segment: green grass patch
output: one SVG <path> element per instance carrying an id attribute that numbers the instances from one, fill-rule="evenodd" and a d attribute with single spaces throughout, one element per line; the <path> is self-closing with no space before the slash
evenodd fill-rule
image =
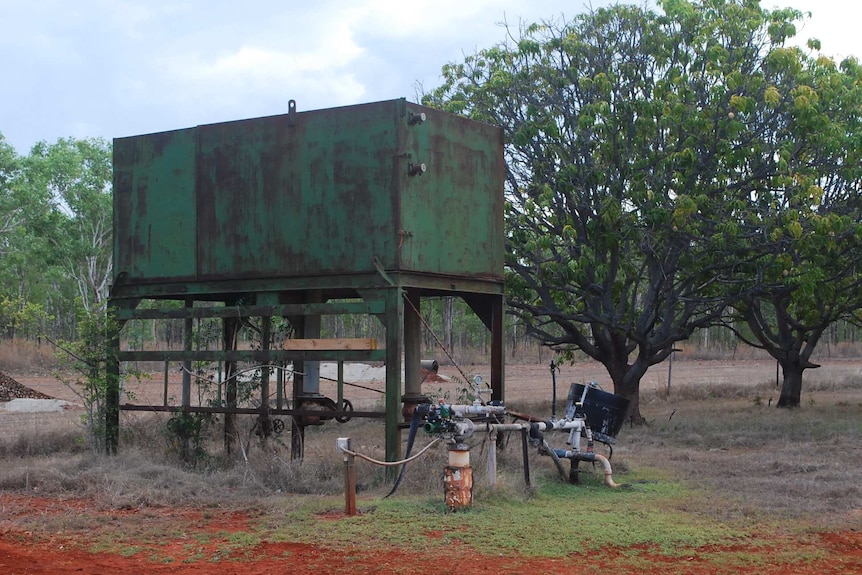
<path id="1" fill-rule="evenodd" d="M 747 532 L 744 527 L 718 522 L 679 509 L 680 501 L 703 496 L 679 482 L 664 480 L 662 471 L 647 471 L 626 476 L 627 487 L 609 489 L 601 483 L 600 474 L 581 473 L 582 483 L 576 487 L 548 477 L 530 494 L 509 489 L 493 490 L 485 488 L 476 496 L 471 509 L 452 513 L 444 506 L 442 490 L 440 500 L 399 495 L 393 498 L 359 501 L 359 515 L 336 517 L 340 501 L 331 497 L 311 501 L 281 517 L 268 536 L 272 541 L 297 541 L 337 547 L 358 545 L 370 549 L 382 547 L 408 547 L 419 552 L 432 552 L 454 544 L 463 545 L 477 552 L 497 551 L 535 557 L 556 557 L 599 550 L 606 547 L 648 546 L 664 554 L 673 555 L 680 549 L 719 543 L 727 545 L 744 541 Z"/>

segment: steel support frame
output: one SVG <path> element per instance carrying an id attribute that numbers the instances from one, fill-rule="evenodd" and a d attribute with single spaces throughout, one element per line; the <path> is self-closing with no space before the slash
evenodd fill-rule
<path id="1" fill-rule="evenodd" d="M 414 380 L 419 377 L 419 328 L 415 317 L 407 317 L 421 309 L 421 298 L 455 294 L 463 298 L 483 322 L 491 334 L 491 378 L 492 400 L 505 400 L 504 373 L 504 303 L 501 285 L 496 290 L 485 287 L 479 292 L 446 291 L 438 281 L 431 288 L 421 285 L 403 286 L 397 280 L 417 278 L 393 276 L 385 287 L 360 290 L 361 302 L 326 303 L 326 296 L 321 303 L 294 303 L 298 300 L 306 302 L 308 293 L 295 290 L 281 293 L 274 305 L 274 293 L 259 299 L 268 305 L 236 306 L 237 294 L 206 294 L 196 297 L 183 294 L 168 298 L 186 302 L 185 308 L 146 309 L 138 310 L 139 297 L 111 298 L 108 309 L 119 319 L 120 328 L 127 320 L 169 318 L 182 319 L 187 332 L 192 318 L 217 317 L 223 319 L 223 350 L 193 351 L 187 342 L 183 351 L 121 351 L 119 330 L 110 341 L 106 411 L 106 442 L 109 453 L 116 453 L 119 439 L 119 411 L 124 410 L 177 411 L 194 410 L 183 387 L 183 406 L 120 406 L 120 361 L 181 361 L 185 363 L 196 361 L 222 361 L 225 365 L 225 381 L 234 381 L 234 387 L 226 386 L 225 409 L 212 411 L 225 414 L 225 449 L 229 452 L 236 437 L 236 413 L 244 413 L 236 404 L 235 374 L 237 361 L 255 361 L 268 364 L 272 361 L 386 361 L 385 400 L 385 458 L 390 462 L 401 458 L 401 431 L 403 416 L 401 372 L 403 360 L 405 373 L 404 394 L 411 397 L 422 390 Z M 237 350 L 236 332 L 243 319 L 250 317 L 286 317 L 293 323 L 302 324 L 306 315 L 370 313 L 379 317 L 385 328 L 386 350 L 343 350 L 328 352 L 317 350 Z M 304 425 L 293 426 L 298 438 L 293 445 L 295 455 L 301 459 Z M 194 307 L 195 302 L 223 301 L 223 307 Z M 301 377 L 294 379 L 294 402 L 302 391 Z M 355 417 L 366 416 L 362 412 L 350 414 Z M 184 334 L 184 342 L 190 341 L 188 334 Z M 370 413 L 367 417 L 380 417 Z"/>

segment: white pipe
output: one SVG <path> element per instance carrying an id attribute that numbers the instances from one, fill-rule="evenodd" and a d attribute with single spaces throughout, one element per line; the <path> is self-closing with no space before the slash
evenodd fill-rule
<path id="1" fill-rule="evenodd" d="M 497 447 L 497 430 L 492 427 L 488 435 L 488 475 L 490 487 L 495 487 L 496 483 L 497 467 L 497 459 L 496 455 Z"/>
<path id="2" fill-rule="evenodd" d="M 581 419 L 577 419 L 571 420 L 561 419 L 559 420 L 544 422 L 545 421 L 534 422 L 540 431 L 551 430 L 581 430 L 585 422 Z"/>
<path id="3" fill-rule="evenodd" d="M 501 414 L 506 415 L 506 410 L 505 406 L 485 405 L 478 404 L 480 405 L 449 405 L 448 407 L 451 412 L 459 416 L 470 415 Z"/>
<path id="4" fill-rule="evenodd" d="M 585 428 L 588 439 L 592 439 L 589 427 L 584 427 L 584 421 L 580 419 L 574 420 L 557 420 L 553 422 L 535 422 L 540 430 L 556 429 L 561 430 L 569 429 L 579 432 Z M 524 429 L 530 429 L 530 423 L 512 423 L 508 424 L 487 424 L 486 428 L 489 432 L 489 439 L 496 437 L 496 432 L 505 431 L 518 431 Z M 592 452 L 592 456 L 602 464 L 604 473 L 604 483 L 611 488 L 617 488 L 622 486 L 614 482 L 611 464 L 606 456 Z M 495 485 L 496 465 L 495 441 L 491 439 L 489 449 L 489 480 L 491 486 Z M 474 428 L 473 421 L 465 420 L 456 424 L 458 433 L 467 436 L 472 435 Z M 566 450 L 564 458 L 578 458 L 582 454 L 576 450 Z M 492 456 L 494 472 L 491 472 Z M 485 407 L 495 407 L 493 406 L 481 406 Z M 549 451 L 553 450 L 548 446 Z M 587 461 L 589 459 L 580 459 Z"/>
<path id="5" fill-rule="evenodd" d="M 621 486 L 621 485 L 614 482 L 612 476 L 612 471 L 610 462 L 606 456 L 600 454 L 594 453 L 594 457 L 602 463 L 604 470 L 604 481 L 607 486 L 611 488 L 617 488 Z"/>

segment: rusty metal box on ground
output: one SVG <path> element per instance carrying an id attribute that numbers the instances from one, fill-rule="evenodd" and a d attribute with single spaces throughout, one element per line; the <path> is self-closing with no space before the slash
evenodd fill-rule
<path id="1" fill-rule="evenodd" d="M 114 140 L 114 274 L 124 284 L 138 285 L 345 275 L 379 274 L 381 270 L 503 282 L 503 162 L 501 129 L 398 99 L 355 106 L 300 112 L 292 104 L 288 114 L 214 124 Z"/>

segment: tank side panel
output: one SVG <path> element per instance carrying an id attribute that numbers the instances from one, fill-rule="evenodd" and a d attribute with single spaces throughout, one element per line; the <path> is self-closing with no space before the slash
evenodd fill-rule
<path id="1" fill-rule="evenodd" d="M 114 140 L 114 169 L 114 281 L 158 281 L 168 279 L 192 279 L 195 275 L 196 264 L 195 257 L 196 226 L 195 203 L 195 129 L 187 129 Z"/>
<path id="2" fill-rule="evenodd" d="M 393 201 L 393 158 L 396 154 L 396 131 L 397 101 L 308 112 L 200 127 L 198 206 L 200 237 L 198 248 L 201 278 L 300 276 L 374 271 L 375 256 L 388 268 L 393 265 L 396 219 Z"/>
<path id="3" fill-rule="evenodd" d="M 414 162 L 426 164 L 425 174 L 407 178 L 402 196 L 402 222 L 407 235 L 402 250 L 403 268 L 411 271 L 502 280 L 504 263 L 503 194 L 504 165 L 501 132 L 498 128 L 434 110 L 413 105 L 407 107 L 415 114 L 425 111 L 427 119 L 423 124 L 407 127 L 407 151 Z"/>

